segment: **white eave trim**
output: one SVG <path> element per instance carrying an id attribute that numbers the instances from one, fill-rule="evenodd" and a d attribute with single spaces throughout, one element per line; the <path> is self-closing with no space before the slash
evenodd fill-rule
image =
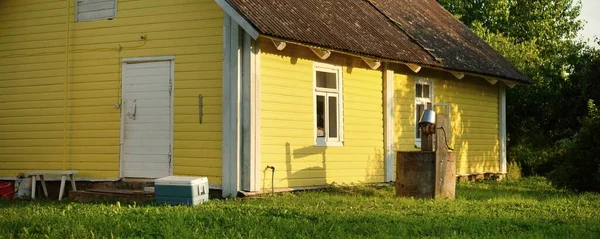
<path id="1" fill-rule="evenodd" d="M 215 0 L 216 3 L 222 8 L 224 12 L 228 15 L 243 29 L 254 39 L 258 39 L 259 35 L 259 32 L 240 14 L 225 0 Z"/>

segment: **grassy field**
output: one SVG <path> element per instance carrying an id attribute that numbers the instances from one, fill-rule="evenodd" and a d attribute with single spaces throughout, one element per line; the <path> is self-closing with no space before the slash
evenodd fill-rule
<path id="1" fill-rule="evenodd" d="M 0 201 L 0 238 L 110 238 L 190 238 L 203 237 L 226 238 L 365 238 L 447 237 L 560 238 L 600 238 L 600 194 L 574 194 L 554 189 L 542 178 L 534 178 L 517 181 L 462 183 L 457 186 L 457 201 L 432 201 L 394 198 L 392 187 L 377 188 L 367 187 L 333 187 L 327 190 L 282 195 L 257 199 L 215 200 L 197 207 L 151 205 L 89 204 L 44 201 L 28 202 L 14 202 Z"/>

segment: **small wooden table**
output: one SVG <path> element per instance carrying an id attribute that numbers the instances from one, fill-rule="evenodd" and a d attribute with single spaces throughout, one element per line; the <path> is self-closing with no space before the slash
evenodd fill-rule
<path id="1" fill-rule="evenodd" d="M 42 188 L 45 196 L 48 196 L 47 190 L 45 182 L 45 175 L 61 175 L 61 182 L 59 196 L 58 200 L 62 200 L 64 193 L 66 177 L 68 176 L 71 182 L 72 190 L 76 192 L 76 187 L 74 178 L 74 174 L 79 172 L 75 170 L 68 170 L 66 171 L 43 171 L 29 172 L 24 175 L 27 177 L 31 177 L 32 181 L 32 189 L 31 198 L 35 200 L 36 186 L 36 177 L 39 177 L 41 182 Z"/>

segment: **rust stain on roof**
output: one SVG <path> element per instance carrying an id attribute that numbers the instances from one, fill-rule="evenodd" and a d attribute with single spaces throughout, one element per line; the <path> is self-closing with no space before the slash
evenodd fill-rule
<path id="1" fill-rule="evenodd" d="M 228 0 L 231 5 L 263 35 L 320 47 L 374 58 L 471 73 L 512 80 L 522 83 L 531 83 L 531 81 L 504 58 L 453 16 L 434 0 L 252 0 Z"/>

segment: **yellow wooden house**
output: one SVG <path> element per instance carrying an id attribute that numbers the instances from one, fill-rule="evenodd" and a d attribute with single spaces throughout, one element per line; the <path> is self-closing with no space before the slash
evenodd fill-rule
<path id="1" fill-rule="evenodd" d="M 169 175 L 207 176 L 212 187 L 223 190 L 223 196 L 235 196 L 238 191 L 256 192 L 272 188 L 293 188 L 340 183 L 390 182 L 394 180 L 395 151 L 419 150 L 421 136 L 415 125 L 423 109 L 434 109 L 449 116 L 451 121 L 450 146 L 456 149 L 458 174 L 506 173 L 505 87 L 530 83 L 528 79 L 433 0 L 170 0 L 0 0 L 0 179 L 11 180 L 20 172 L 39 170 L 78 170 L 77 179 L 93 181 L 113 181 L 125 178 L 157 178 Z"/>

